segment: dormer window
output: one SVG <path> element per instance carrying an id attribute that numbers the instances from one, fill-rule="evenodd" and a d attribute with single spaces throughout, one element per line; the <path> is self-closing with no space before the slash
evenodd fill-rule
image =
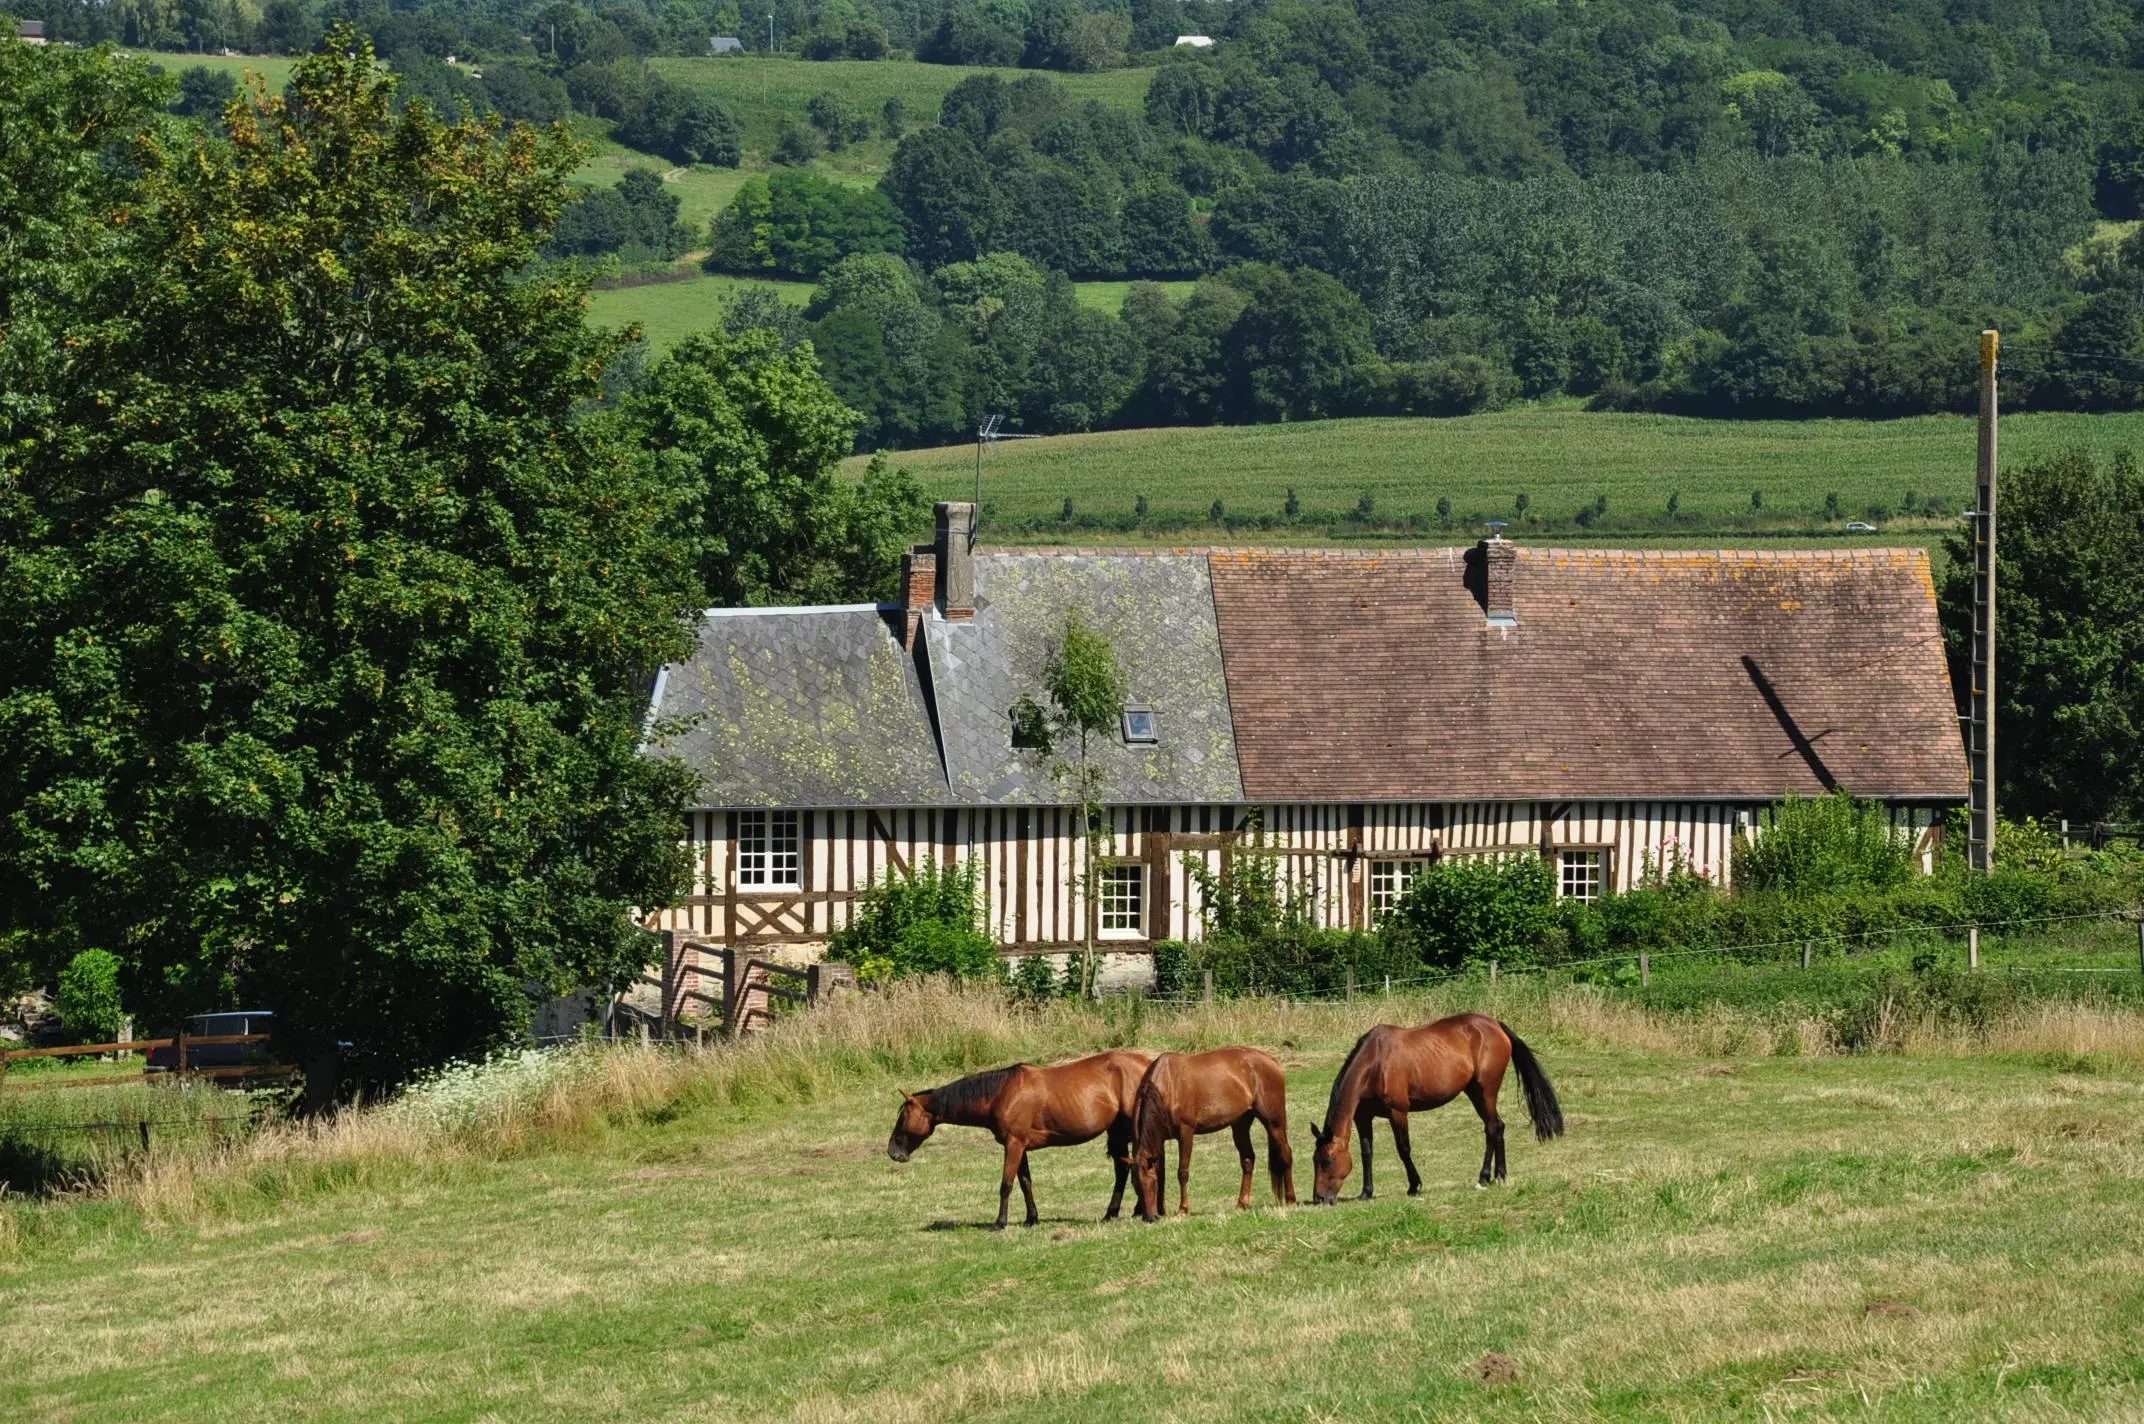
<path id="1" fill-rule="evenodd" d="M 1122 715 L 1122 732 L 1125 743 L 1129 745 L 1154 744 L 1158 742 L 1158 729 L 1154 712 L 1150 708 L 1139 706 L 1129 706 L 1124 709 Z"/>

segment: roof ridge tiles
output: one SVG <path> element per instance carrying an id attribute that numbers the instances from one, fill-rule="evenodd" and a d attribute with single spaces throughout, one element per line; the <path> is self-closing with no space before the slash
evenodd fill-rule
<path id="1" fill-rule="evenodd" d="M 1391 547 L 1220 545 L 1150 546 L 1014 546 L 978 550 L 976 557 L 1077 558 L 1205 557 L 1250 560 L 1343 560 L 1347 561 L 1424 560 L 1464 553 L 1475 545 L 1464 544 Z M 1601 562 L 1759 562 L 1804 563 L 1849 562 L 1863 559 L 1894 562 L 1926 557 L 1926 550 L 1912 546 L 1882 545 L 1793 549 L 1748 549 L 1727 547 L 1651 548 L 1582 547 L 1512 543 L 1522 557 Z"/>

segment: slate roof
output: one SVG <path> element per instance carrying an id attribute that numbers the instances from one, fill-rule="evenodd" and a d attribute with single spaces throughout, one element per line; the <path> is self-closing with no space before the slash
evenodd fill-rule
<path id="1" fill-rule="evenodd" d="M 1462 549 L 1372 553 L 1216 553 L 1211 568 L 1246 793 L 1254 800 L 1761 799 L 1838 784 L 1870 798 L 1963 798 L 1967 775 L 1925 551 L 1880 549 L 1769 553 L 1523 549 L 1517 550 L 1514 629 L 1489 628 Z"/>
<path id="2" fill-rule="evenodd" d="M 1764 800 L 1839 784 L 1864 797 L 1962 801 L 1967 772 L 1924 551 L 1877 549 L 1775 553 L 1516 549 L 1514 628 L 1488 626 L 1474 550 L 980 553 L 974 559 L 975 617 L 924 615 L 919 657 L 899 646 L 900 612 L 884 607 L 710 613 L 694 660 L 664 670 L 655 701 L 657 751 L 682 757 L 706 778 L 704 805 L 879 806 L 1064 802 L 1041 754 L 1011 748 L 1009 711 L 1022 692 L 1042 699 L 1044 666 L 1071 610 L 1115 643 L 1134 702 L 1154 708 L 1161 737 L 1154 747 L 1098 746 L 1107 799 L 1115 804 L 1539 799 Z"/>
<path id="3" fill-rule="evenodd" d="M 650 707 L 655 720 L 650 750 L 682 759 L 704 778 L 700 804 L 711 807 L 768 806 L 849 807 L 942 804 L 946 798 L 942 766 L 914 661 L 899 645 L 889 613 L 869 605 L 827 609 L 712 610 L 703 621 L 694 659 L 663 669 Z"/>
<path id="4" fill-rule="evenodd" d="M 1131 703 L 1153 709 L 1161 736 L 1154 745 L 1130 746 L 1115 738 L 1092 745 L 1109 803 L 1228 803 L 1243 799 L 1206 559 L 1191 555 L 982 554 L 974 561 L 976 614 L 964 620 L 925 619 L 931 672 L 952 797 L 967 804 L 1061 804 L 1068 799 L 1041 753 L 1011 747 L 1010 708 L 1023 693 L 1043 702 L 1045 669 L 1073 610 L 1114 644 Z"/>

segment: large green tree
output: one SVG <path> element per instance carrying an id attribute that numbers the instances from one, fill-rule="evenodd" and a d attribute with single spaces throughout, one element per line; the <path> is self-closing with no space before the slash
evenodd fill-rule
<path id="1" fill-rule="evenodd" d="M 58 81 L 0 82 L 0 133 L 54 125 L 29 155 L 0 149 L 0 180 L 50 194 L 48 248 L 93 252 L 98 282 L 57 283 L 38 317 L 59 356 L 15 366 L 0 448 L 0 932 L 7 955 L 51 967 L 87 945 L 121 955 L 130 1003 L 151 1020 L 243 1001 L 273 1006 L 289 1053 L 350 1041 L 344 1072 L 374 1082 L 509 1039 L 525 1023 L 533 994 L 626 977 L 651 957 L 628 907 L 666 903 L 680 890 L 681 772 L 637 755 L 648 670 L 685 651 L 698 571 L 676 528 L 694 500 L 596 404 L 602 371 L 623 340 L 585 327 L 580 279 L 536 266 L 577 156 L 564 135 L 441 118 L 420 102 L 401 111 L 363 40 L 345 29 L 296 69 L 286 98 L 257 91 L 229 114 L 227 140 L 150 131 L 118 154 L 94 114 L 125 110 L 141 81 L 106 55 L 65 56 Z M 0 288 L 36 276 L 19 243 L 0 253 Z"/>
<path id="2" fill-rule="evenodd" d="M 2012 817 L 2061 813 L 2075 819 L 2144 817 L 2144 563 L 2144 476 L 2126 450 L 2103 462 L 2086 450 L 2074 449 L 2003 474 L 1999 507 L 1997 658 L 1997 770 L 2002 812 Z M 1969 527 L 1951 539 L 1940 601 L 1957 687 L 1964 688 L 1972 615 L 1972 563 Z"/>
<path id="3" fill-rule="evenodd" d="M 626 411 L 667 486 L 697 491 L 695 547 L 705 596 L 716 605 L 838 602 L 891 595 L 901 555 L 928 509 L 912 477 L 875 463 L 864 481 L 852 484 L 838 474 L 860 419 L 824 381 L 811 346 L 785 347 L 778 332 L 756 328 L 734 334 L 711 332 L 690 338 L 651 370 L 646 386 L 626 403 Z"/>

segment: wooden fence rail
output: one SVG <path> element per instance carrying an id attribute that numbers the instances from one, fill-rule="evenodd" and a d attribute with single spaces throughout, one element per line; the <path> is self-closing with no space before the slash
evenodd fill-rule
<path id="1" fill-rule="evenodd" d="M 0 1051 L 0 1088 L 15 1091 L 91 1086 L 140 1081 L 203 1079 L 222 1080 L 285 1077 L 296 1071 L 291 1065 L 271 1064 L 200 1067 L 189 1065 L 189 1054 L 197 1048 L 267 1042 L 272 1035 L 262 1034 L 189 1036 L 181 1033 L 168 1038 L 142 1039 L 60 1047 Z M 9 1086 L 6 1082 L 8 1064 L 21 1060 L 70 1057 L 117 1052 L 146 1052 L 169 1047 L 175 1050 L 172 1068 L 156 1068 L 146 1064 L 139 1074 L 71 1078 L 51 1083 L 26 1083 Z"/>
<path id="2" fill-rule="evenodd" d="M 619 997 L 613 1004 L 610 1030 L 615 1036 L 626 1016 L 638 1017 L 651 1036 L 672 1039 L 703 1033 L 707 1024 L 729 1037 L 762 1030 L 773 1022 L 773 1001 L 806 1006 L 817 1004 L 855 983 L 850 967 L 838 963 L 798 967 L 747 956 L 743 951 L 706 942 L 675 931 L 663 932 L 663 956 L 660 975 L 643 975 L 636 984 L 658 991 L 660 1011 L 654 1015 L 639 1015 Z"/>

